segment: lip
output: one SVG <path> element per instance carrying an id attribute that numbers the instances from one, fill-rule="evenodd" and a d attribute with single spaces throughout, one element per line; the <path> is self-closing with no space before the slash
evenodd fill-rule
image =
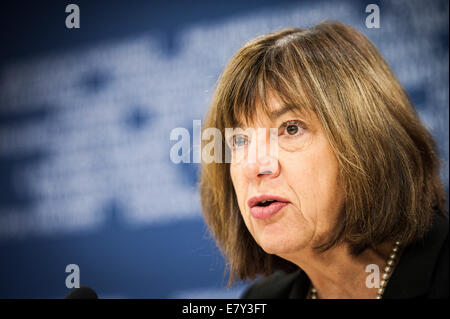
<path id="1" fill-rule="evenodd" d="M 284 198 L 275 195 L 265 194 L 263 195 L 255 196 L 250 198 L 247 203 L 250 208 L 251 215 L 257 219 L 265 219 L 270 217 L 278 213 L 281 209 L 290 204 L 290 201 Z M 260 206 L 256 206 L 259 202 L 266 200 L 274 200 L 278 201 L 267 206 L 264 207 Z"/>

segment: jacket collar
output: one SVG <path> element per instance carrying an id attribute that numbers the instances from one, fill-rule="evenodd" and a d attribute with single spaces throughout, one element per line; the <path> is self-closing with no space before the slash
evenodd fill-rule
<path id="1" fill-rule="evenodd" d="M 384 299 L 402 299 L 419 297 L 427 294 L 432 283 L 435 266 L 446 238 L 448 237 L 449 227 L 449 218 L 438 212 L 437 212 L 431 229 L 426 234 L 423 239 L 406 247 L 400 256 L 399 261 L 393 272 L 383 295 Z M 307 294 L 310 284 L 310 280 L 304 271 L 297 269 L 295 277 L 296 279 L 289 293 L 288 298 L 292 299 L 305 298 Z"/>
<path id="2" fill-rule="evenodd" d="M 436 213 L 432 228 L 426 234 L 423 239 L 406 247 L 400 257 L 399 261 L 390 278 L 382 298 L 390 299 L 397 298 L 413 298 L 425 295 L 429 292 L 433 279 L 434 270 L 442 248 L 449 231 L 449 222 L 447 217 L 439 213 Z"/>

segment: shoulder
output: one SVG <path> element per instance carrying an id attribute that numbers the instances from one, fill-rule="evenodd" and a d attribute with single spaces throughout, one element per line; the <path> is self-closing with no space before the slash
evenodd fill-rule
<path id="1" fill-rule="evenodd" d="M 304 272 L 299 269 L 291 273 L 278 272 L 259 280 L 253 284 L 242 294 L 241 298 L 246 299 L 273 299 L 296 298 L 302 298 L 303 292 L 305 292 L 307 288 L 307 278 Z"/>
<path id="2" fill-rule="evenodd" d="M 446 227 L 447 229 L 447 234 L 444 241 L 439 253 L 434 271 L 433 278 L 429 295 L 430 298 L 449 298 L 449 246 L 448 223 L 448 218 Z"/>
<path id="3" fill-rule="evenodd" d="M 406 247 L 403 252 L 386 288 L 383 298 L 389 299 L 406 298 L 448 298 L 449 294 L 449 220 L 447 215 L 439 213 L 435 215 L 431 229 L 425 234 L 424 238 Z"/>

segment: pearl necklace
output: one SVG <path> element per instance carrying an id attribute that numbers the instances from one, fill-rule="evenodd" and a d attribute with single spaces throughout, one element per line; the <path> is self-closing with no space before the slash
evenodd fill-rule
<path id="1" fill-rule="evenodd" d="M 396 241 L 392 250 L 392 251 L 387 260 L 386 263 L 382 277 L 382 281 L 380 283 L 380 287 L 377 291 L 377 294 L 376 299 L 382 299 L 382 296 L 387 285 L 387 283 L 391 275 L 395 265 L 397 261 L 397 256 L 400 250 L 400 242 Z M 317 299 L 317 291 L 311 284 L 310 289 L 308 296 L 312 299 Z"/>

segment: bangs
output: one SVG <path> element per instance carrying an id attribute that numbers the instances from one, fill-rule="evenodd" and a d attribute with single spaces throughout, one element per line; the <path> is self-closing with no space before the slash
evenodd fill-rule
<path id="1" fill-rule="evenodd" d="M 230 80 L 229 85 L 224 89 L 223 111 L 224 127 L 247 127 L 255 122 L 257 116 L 265 115 L 270 118 L 272 109 L 268 102 L 269 95 L 276 97 L 281 104 L 289 105 L 295 113 L 308 117 L 313 110 L 311 100 L 312 93 L 308 89 L 307 79 L 299 73 L 299 65 L 303 61 L 294 50 L 289 50 L 288 44 L 281 51 L 275 47 L 268 50 L 266 48 L 256 52 L 252 52 L 254 56 L 241 55 L 235 66 L 227 76 Z"/>

